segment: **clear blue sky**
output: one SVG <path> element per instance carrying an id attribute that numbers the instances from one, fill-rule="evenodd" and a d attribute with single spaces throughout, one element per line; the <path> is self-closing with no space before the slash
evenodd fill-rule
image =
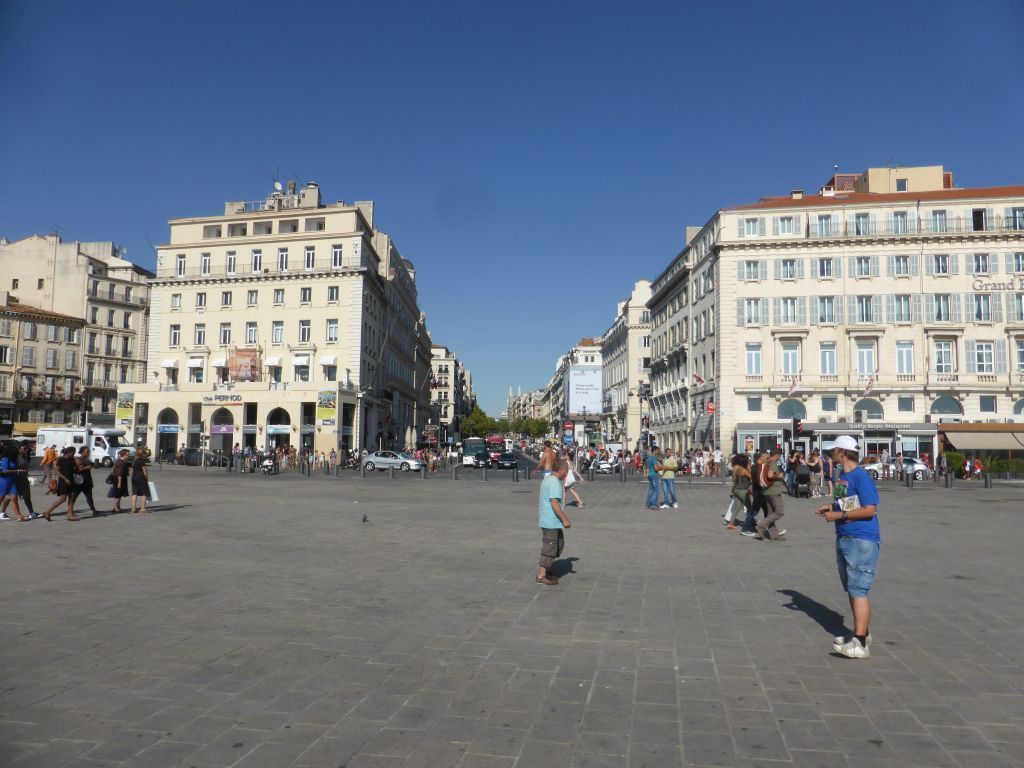
<path id="1" fill-rule="evenodd" d="M 270 190 L 274 173 L 319 181 L 327 200 L 374 199 L 378 223 L 417 266 L 420 297 L 435 341 L 451 346 L 474 373 L 482 405 L 496 415 L 510 387 L 544 385 L 557 356 L 582 336 L 602 334 L 635 279 L 655 276 L 680 249 L 685 225 L 703 223 L 717 208 L 824 182 L 837 162 L 845 172 L 883 164 L 946 164 L 960 186 L 1023 183 L 1024 4 L 1019 1 L 858 3 L 620 2 L 47 2 L 0 1 L 0 105 L 0 235 L 12 239 L 60 228 L 65 239 L 115 240 L 146 267 L 156 260 L 149 243 L 166 242 L 168 217 L 216 214 L 226 200 L 258 199 Z"/>

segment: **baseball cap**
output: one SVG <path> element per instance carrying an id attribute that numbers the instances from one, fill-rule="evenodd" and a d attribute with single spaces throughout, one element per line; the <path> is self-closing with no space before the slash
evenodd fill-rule
<path id="1" fill-rule="evenodd" d="M 829 450 L 836 448 L 858 452 L 859 452 L 859 447 L 855 438 L 847 435 L 843 435 L 838 437 L 830 443 L 822 443 L 822 449 Z"/>

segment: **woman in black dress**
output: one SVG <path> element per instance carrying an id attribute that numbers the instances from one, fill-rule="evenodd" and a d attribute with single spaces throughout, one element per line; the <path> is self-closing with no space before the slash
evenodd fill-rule
<path id="1" fill-rule="evenodd" d="M 57 486 L 56 493 L 58 498 L 44 514 L 45 520 L 50 521 L 52 511 L 66 501 L 67 505 L 67 520 L 72 521 L 79 520 L 74 514 L 74 504 L 77 497 L 74 481 L 74 477 L 76 473 L 75 450 L 72 445 L 64 448 L 56 462 L 55 470 L 57 475 Z"/>
<path id="2" fill-rule="evenodd" d="M 112 469 L 112 481 L 111 488 L 108 492 L 108 497 L 114 499 L 114 512 L 121 513 L 121 499 L 130 496 L 129 485 L 129 481 L 131 470 L 131 463 L 128 459 L 128 449 L 121 449 L 118 453 L 118 457 Z"/>
<path id="3" fill-rule="evenodd" d="M 76 487 L 76 493 L 85 497 L 93 518 L 102 514 L 96 509 L 92 494 L 94 486 L 92 472 L 94 466 L 91 457 L 90 448 L 83 446 L 80 450 L 78 457 L 76 459 L 76 472 L 82 479 L 82 483 Z"/>
<path id="4" fill-rule="evenodd" d="M 146 449 L 140 449 L 137 453 L 131 464 L 132 507 L 131 512 L 147 513 L 146 504 L 150 497 L 146 453 Z M 137 510 L 136 507 L 138 498 L 141 498 L 141 508 Z"/>

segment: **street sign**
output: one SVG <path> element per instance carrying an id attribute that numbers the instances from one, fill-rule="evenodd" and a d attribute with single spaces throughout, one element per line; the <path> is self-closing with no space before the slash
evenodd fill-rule
<path id="1" fill-rule="evenodd" d="M 439 431 L 439 425 L 433 424 L 426 424 L 423 431 L 425 435 L 426 434 Z"/>
<path id="2" fill-rule="evenodd" d="M 714 402 L 709 402 L 706 406 L 707 413 L 713 415 L 716 411 L 716 407 Z"/>
<path id="3" fill-rule="evenodd" d="M 564 424 L 564 429 L 568 431 L 572 430 L 574 427 L 574 423 L 571 421 L 566 421 Z"/>
<path id="4" fill-rule="evenodd" d="M 564 441 L 566 445 L 570 445 L 574 442 L 574 438 L 572 434 L 568 434 L 564 435 Z"/>

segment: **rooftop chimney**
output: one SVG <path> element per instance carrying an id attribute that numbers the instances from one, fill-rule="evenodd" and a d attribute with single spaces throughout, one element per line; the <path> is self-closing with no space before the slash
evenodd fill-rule
<path id="1" fill-rule="evenodd" d="M 804 195 L 804 191 L 801 189 L 795 189 L 790 191 L 791 199 L 798 200 L 803 199 Z"/>

